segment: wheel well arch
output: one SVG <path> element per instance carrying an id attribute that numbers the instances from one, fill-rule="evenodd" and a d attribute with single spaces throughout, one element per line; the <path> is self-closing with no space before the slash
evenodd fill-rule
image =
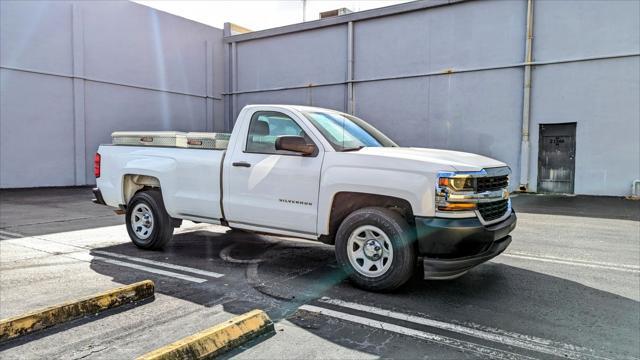
<path id="1" fill-rule="evenodd" d="M 330 210 L 329 221 L 329 234 L 321 236 L 320 240 L 331 245 L 335 242 L 335 236 L 340 225 L 346 217 L 354 211 L 367 207 L 382 207 L 391 209 L 400 213 L 406 219 L 409 224 L 413 224 L 414 220 L 412 205 L 406 200 L 401 198 L 390 196 L 377 194 L 354 192 L 339 192 L 334 195 Z"/>
<path id="2" fill-rule="evenodd" d="M 144 189 L 155 188 L 159 189 L 161 188 L 159 179 L 153 176 L 137 174 L 125 174 L 122 181 L 123 205 L 126 206 L 132 197 L 138 192 Z"/>

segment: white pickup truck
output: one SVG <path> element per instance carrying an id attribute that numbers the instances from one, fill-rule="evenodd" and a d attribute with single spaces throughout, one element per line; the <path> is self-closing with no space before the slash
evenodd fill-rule
<path id="1" fill-rule="evenodd" d="M 509 168 L 503 163 L 477 154 L 433 149 L 400 147 L 379 131 L 361 119 L 337 111 L 312 107 L 281 105 L 249 105 L 241 110 L 231 135 L 208 133 L 126 132 L 113 134 L 113 144 L 100 146 L 95 159 L 96 189 L 94 202 L 120 208 L 119 212 L 126 212 L 126 227 L 133 243 L 143 249 L 161 249 L 172 237 L 173 229 L 180 226 L 182 219 L 222 225 L 251 232 L 318 240 L 335 246 L 336 259 L 356 285 L 369 290 L 390 290 L 402 285 L 410 278 L 420 258 L 426 279 L 452 279 L 503 252 L 512 240 L 509 234 L 516 226 L 516 216 L 511 207 L 508 189 Z"/>

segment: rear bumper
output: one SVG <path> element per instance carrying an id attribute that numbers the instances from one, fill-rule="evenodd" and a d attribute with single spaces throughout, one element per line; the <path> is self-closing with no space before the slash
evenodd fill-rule
<path id="1" fill-rule="evenodd" d="M 94 203 L 102 205 L 106 205 L 106 204 L 101 193 L 100 189 L 96 187 L 92 190 L 95 197 L 92 201 Z"/>
<path id="2" fill-rule="evenodd" d="M 419 254 L 423 256 L 424 278 L 439 279 L 453 278 L 462 274 L 474 267 L 500 254 L 507 248 L 511 241 L 509 234 L 516 226 L 517 218 L 514 211 L 506 220 L 496 224 L 483 226 L 477 218 L 457 219 L 431 218 L 416 218 L 416 225 Z"/>

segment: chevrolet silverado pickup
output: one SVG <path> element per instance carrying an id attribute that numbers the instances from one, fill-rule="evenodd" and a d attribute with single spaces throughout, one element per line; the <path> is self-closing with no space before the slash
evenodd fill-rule
<path id="1" fill-rule="evenodd" d="M 144 249 L 161 249 L 172 237 L 174 228 L 180 226 L 183 219 L 226 226 L 256 233 L 311 239 L 335 245 L 336 260 L 357 286 L 374 291 L 392 290 L 405 283 L 420 264 L 426 279 L 449 279 L 457 277 L 504 251 L 511 241 L 509 234 L 516 226 L 516 216 L 511 207 L 508 188 L 510 169 L 505 163 L 476 154 L 435 149 L 400 147 L 376 128 L 354 116 L 337 111 L 313 107 L 282 105 L 248 105 L 241 110 L 231 134 L 168 132 L 114 132 L 112 144 L 100 146 L 95 156 L 94 170 L 97 184 L 94 202 L 118 208 L 121 213 L 126 213 L 126 227 L 133 244 Z"/>

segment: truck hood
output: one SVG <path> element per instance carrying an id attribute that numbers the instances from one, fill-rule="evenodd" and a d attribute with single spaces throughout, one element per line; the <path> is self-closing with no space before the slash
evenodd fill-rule
<path id="1" fill-rule="evenodd" d="M 470 153 L 447 150 L 425 148 L 403 147 L 366 147 L 356 152 L 361 154 L 406 160 L 413 160 L 442 166 L 442 170 L 465 171 L 479 171 L 484 168 L 490 168 L 508 166 L 504 163 L 485 156 Z"/>

